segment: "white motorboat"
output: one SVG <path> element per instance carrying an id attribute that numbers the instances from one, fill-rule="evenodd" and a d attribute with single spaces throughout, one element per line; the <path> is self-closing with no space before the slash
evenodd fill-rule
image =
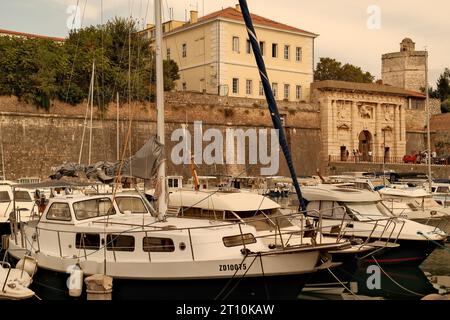
<path id="1" fill-rule="evenodd" d="M 450 208 L 446 208 L 441 205 L 434 199 L 432 195 L 422 188 L 383 188 L 385 189 L 378 190 L 383 202 L 393 215 L 396 216 L 412 220 L 429 225 L 436 226 L 448 233 L 450 230 Z"/>
<path id="2" fill-rule="evenodd" d="M 150 214 L 142 198 L 136 195 L 118 194 L 113 202 L 113 196 L 63 196 L 52 199 L 39 220 L 23 223 L 21 228 L 10 237 L 8 254 L 17 259 L 23 258 L 27 253 L 38 261 L 38 271 L 35 276 L 35 291 L 43 298 L 69 298 L 66 282 L 69 276 L 68 271 L 77 264 L 85 275 L 105 274 L 114 278 L 113 299 L 202 299 L 223 298 L 264 298 L 266 293 L 265 284 L 271 293 L 272 298 L 295 298 L 311 275 L 318 270 L 321 252 L 339 249 L 342 245 L 337 244 L 293 246 L 282 248 L 271 248 L 258 237 L 255 227 L 242 223 L 230 223 L 206 220 L 167 217 L 163 222 Z M 231 290 L 236 284 L 237 290 Z M 229 283 L 234 283 L 230 290 Z"/>
<path id="3" fill-rule="evenodd" d="M 330 224 L 329 228 L 323 228 L 323 233 L 331 235 L 337 232 L 344 233 L 344 237 L 359 238 L 365 241 L 369 239 L 399 244 L 399 247 L 386 248 L 377 259 L 379 263 L 405 263 L 418 265 L 425 260 L 438 244 L 445 241 L 447 234 L 435 227 L 425 225 L 399 217 L 392 217 L 388 209 L 382 202 L 380 197 L 377 193 L 366 190 L 343 188 L 332 185 L 322 185 L 317 187 L 303 187 L 303 196 L 307 203 L 308 214 L 312 216 L 321 217 L 325 227 Z M 334 227 L 340 222 L 340 228 Z"/>

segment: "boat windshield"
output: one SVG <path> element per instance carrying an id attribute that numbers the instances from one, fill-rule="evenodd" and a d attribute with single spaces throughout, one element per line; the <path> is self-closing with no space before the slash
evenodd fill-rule
<path id="1" fill-rule="evenodd" d="M 104 216 L 113 215 L 115 214 L 115 210 L 110 199 L 108 198 L 101 198 L 97 199 L 92 199 L 84 201 L 77 202 L 73 204 L 73 208 L 75 213 L 76 218 L 79 220 L 84 220 L 92 218 L 100 217 Z"/>
<path id="2" fill-rule="evenodd" d="M 15 190 L 14 193 L 15 201 L 20 202 L 31 202 L 33 201 L 30 195 L 27 191 Z"/>
<path id="3" fill-rule="evenodd" d="M 121 213 L 125 213 L 127 211 L 131 212 L 133 214 L 144 214 L 148 213 L 148 212 L 143 202 L 140 198 L 134 197 L 118 197 L 115 199 L 118 207 Z"/>
<path id="4" fill-rule="evenodd" d="M 383 219 L 388 217 L 388 213 L 385 207 L 379 202 L 359 202 L 357 203 L 346 203 L 344 204 L 356 218 L 360 221 L 367 221 Z"/>
<path id="5" fill-rule="evenodd" d="M 250 225 L 256 228 L 257 231 L 263 231 L 272 230 L 276 229 L 278 224 L 280 229 L 291 227 L 296 224 L 297 224 L 294 220 L 299 218 L 286 216 L 280 213 L 275 213 L 277 214 L 270 215 L 266 220 L 264 215 L 260 214 L 252 218 L 242 219 Z"/>

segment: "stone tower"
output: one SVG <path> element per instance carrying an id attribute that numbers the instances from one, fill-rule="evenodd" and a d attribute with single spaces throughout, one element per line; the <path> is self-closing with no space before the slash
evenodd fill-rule
<path id="1" fill-rule="evenodd" d="M 384 84 L 402 88 L 413 91 L 422 92 L 426 86 L 426 63 L 427 55 L 426 51 L 415 51 L 415 43 L 409 38 L 405 38 L 400 45 L 400 52 L 384 54 L 382 57 L 382 79 Z"/>

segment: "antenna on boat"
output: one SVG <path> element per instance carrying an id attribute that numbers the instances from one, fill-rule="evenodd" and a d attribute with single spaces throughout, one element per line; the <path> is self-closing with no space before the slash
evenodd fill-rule
<path id="1" fill-rule="evenodd" d="M 155 0 L 155 17 L 156 45 L 155 49 L 156 63 L 156 95 L 157 117 L 157 135 L 159 142 L 163 145 L 165 144 L 164 99 L 163 65 L 162 48 L 162 39 L 163 35 L 162 30 L 162 0 Z M 160 184 L 160 194 L 158 198 L 158 218 L 163 220 L 165 216 L 167 208 L 166 199 L 166 165 L 165 161 L 162 161 L 159 167 L 158 174 L 158 181 Z"/>
<path id="2" fill-rule="evenodd" d="M 301 210 L 306 212 L 306 207 L 300 188 L 294 166 L 292 160 L 291 153 L 290 153 L 280 115 L 278 109 L 277 104 L 272 91 L 264 62 L 255 30 L 246 0 L 239 0 L 241 11 L 243 15 L 254 54 L 261 78 L 266 98 L 270 112 L 273 124 L 275 129 L 278 129 L 279 142 L 288 166 L 296 193 L 298 198 Z"/>

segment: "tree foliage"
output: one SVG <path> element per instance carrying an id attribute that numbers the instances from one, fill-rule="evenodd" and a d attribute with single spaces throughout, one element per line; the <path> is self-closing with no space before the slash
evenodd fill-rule
<path id="1" fill-rule="evenodd" d="M 367 83 L 371 83 L 374 81 L 375 77 L 368 72 L 364 72 L 361 68 L 348 63 L 343 65 L 342 63 L 334 59 L 330 58 L 320 58 L 319 62 L 314 73 L 314 81 L 335 80 L 352 82 Z"/>
<path id="2" fill-rule="evenodd" d="M 436 93 L 437 97 L 443 101 L 444 101 L 450 98 L 450 69 L 446 68 L 439 78 L 436 85 L 437 85 Z"/>
<path id="3" fill-rule="evenodd" d="M 91 26 L 72 32 L 62 45 L 49 40 L 0 37 L 0 95 L 14 95 L 21 99 L 47 109 L 51 106 L 51 100 L 56 99 L 75 105 L 81 102 L 88 97 L 93 62 L 95 61 L 94 103 L 103 110 L 113 100 L 118 92 L 122 100 L 142 101 L 152 99 L 151 88 L 151 82 L 155 82 L 155 63 L 154 54 L 150 48 L 150 41 L 138 34 L 137 26 L 134 21 L 116 18 L 102 26 Z M 165 90 L 172 90 L 175 86 L 174 81 L 179 79 L 177 64 L 173 61 L 164 61 L 164 82 Z"/>
<path id="4" fill-rule="evenodd" d="M 441 112 L 444 113 L 449 113 L 450 111 L 450 98 L 448 99 L 441 104 Z"/>

